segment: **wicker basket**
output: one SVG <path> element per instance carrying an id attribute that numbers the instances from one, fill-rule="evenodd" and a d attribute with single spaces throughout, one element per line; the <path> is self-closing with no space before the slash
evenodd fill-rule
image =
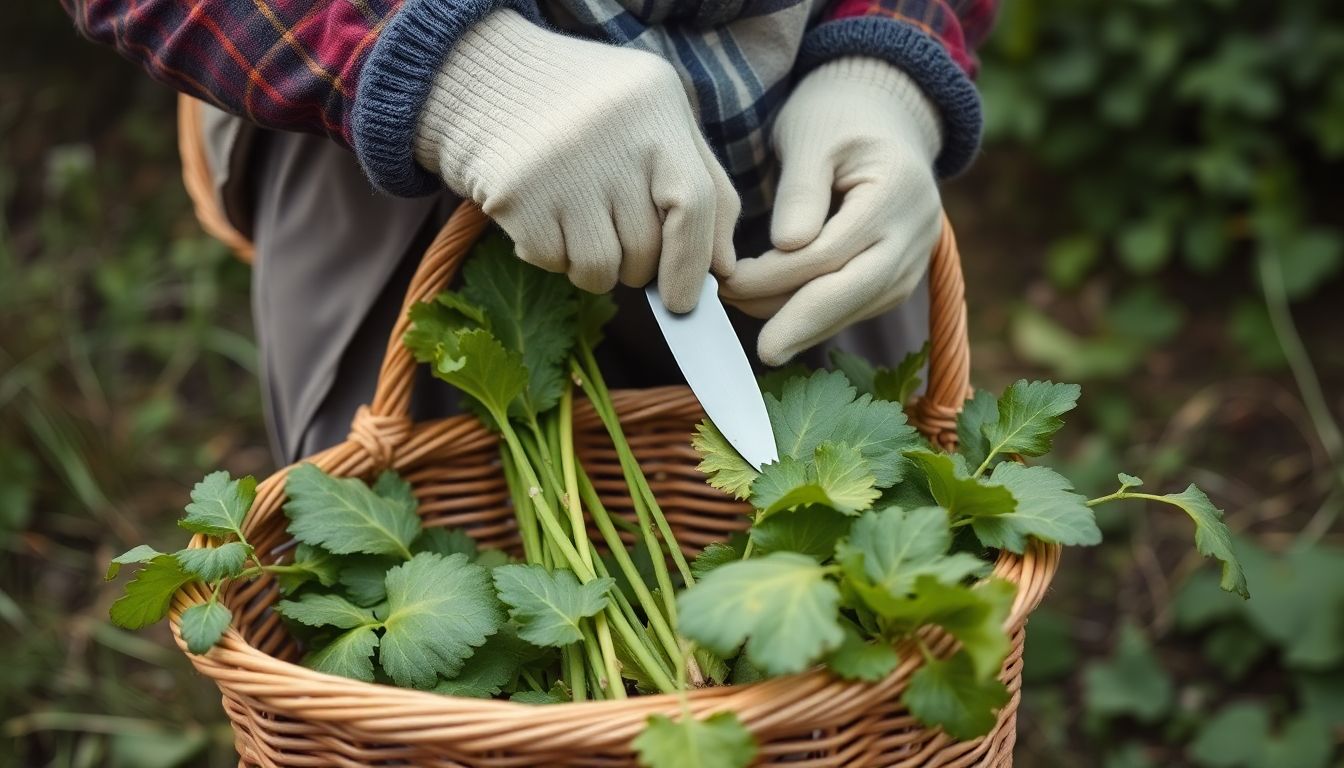
<path id="1" fill-rule="evenodd" d="M 300 650 L 271 609 L 279 592 L 269 577 L 231 588 L 224 598 L 236 617 L 234 624 L 209 654 L 189 656 L 199 671 L 219 685 L 243 766 L 635 766 L 630 745 L 650 714 L 679 712 L 678 698 L 661 694 L 614 701 L 533 706 L 502 701 L 456 698 L 325 675 L 297 665 Z M 872 684 L 839 681 L 821 670 L 749 685 L 698 689 L 689 694 L 691 710 L 699 716 L 730 708 L 755 735 L 760 745 L 759 764 L 798 766 L 1006 766 L 1012 763 L 1025 621 L 1045 592 L 1058 564 L 1058 547 L 1034 544 L 1023 557 L 1003 554 L 993 572 L 1020 586 L 1006 626 L 1014 641 L 1001 675 L 1013 695 L 988 737 L 959 744 L 938 730 L 920 727 L 898 700 L 920 658 L 914 651 L 886 680 Z M 404 312 L 392 333 L 373 403 L 360 409 L 347 441 L 307 459 L 332 475 L 368 478 L 391 466 L 413 484 L 425 525 L 463 527 L 483 545 L 518 550 L 519 541 L 506 487 L 497 462 L 496 438 L 469 416 L 413 424 L 407 417 L 414 361 L 399 342 L 407 326 Z M 703 411 L 684 386 L 614 392 L 614 401 L 630 441 L 681 543 L 694 550 L 746 526 L 745 507 L 706 485 L 688 440 Z M 931 263 L 931 366 L 928 394 L 913 407 L 911 417 L 925 434 L 945 447 L 955 442 L 954 415 L 967 393 L 969 364 L 962 279 L 954 241 L 947 227 Z M 463 204 L 430 247 L 408 291 L 407 304 L 431 297 L 444 286 L 488 221 L 475 205 Z M 589 408 L 575 414 L 580 454 L 610 510 L 625 513 L 632 511 L 618 461 L 603 427 Z M 262 482 L 244 528 L 258 552 L 284 552 L 286 519 L 281 511 L 286 468 Z M 176 596 L 170 618 L 180 646 L 180 611 L 208 597 L 201 585 L 189 585 Z M 925 638 L 936 654 L 950 653 L 955 641 L 930 629 Z M 211 545 L 199 535 L 190 546 Z"/>

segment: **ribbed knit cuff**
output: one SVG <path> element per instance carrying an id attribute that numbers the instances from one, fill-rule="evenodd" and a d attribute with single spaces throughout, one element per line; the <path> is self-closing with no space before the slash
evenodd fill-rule
<path id="1" fill-rule="evenodd" d="M 804 37 L 795 70 L 799 77 L 829 61 L 847 56 L 869 56 L 889 62 L 906 73 L 936 107 L 941 117 L 943 138 L 942 149 L 935 163 L 935 172 L 942 177 L 953 176 L 966 169 L 978 151 L 983 123 L 979 95 L 968 77 L 955 63 L 942 45 L 915 27 L 893 19 L 874 17 L 858 17 L 825 22 L 810 30 Z"/>
<path id="2" fill-rule="evenodd" d="M 458 39 L 470 26 L 498 7 L 513 8 L 539 23 L 540 17 L 534 0 L 407 0 L 383 30 L 361 72 L 351 119 L 351 132 L 355 153 L 372 183 L 381 191 L 400 196 L 427 195 L 442 188 L 442 181 L 422 168 L 413 159 L 412 143 L 418 117 L 427 99 L 435 74 Z"/>

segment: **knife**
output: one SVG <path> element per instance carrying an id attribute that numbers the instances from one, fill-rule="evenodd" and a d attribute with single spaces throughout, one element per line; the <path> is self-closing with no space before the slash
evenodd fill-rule
<path id="1" fill-rule="evenodd" d="M 706 275 L 695 310 L 684 314 L 673 313 L 665 307 L 655 285 L 651 283 L 646 289 L 646 295 L 654 315 L 679 367 L 710 420 L 744 459 L 757 469 L 778 459 L 778 451 L 764 400 L 745 352 L 718 296 L 718 282 L 714 276 Z"/>

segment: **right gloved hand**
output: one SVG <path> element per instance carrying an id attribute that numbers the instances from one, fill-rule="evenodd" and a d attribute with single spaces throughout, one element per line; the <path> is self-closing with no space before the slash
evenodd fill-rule
<path id="1" fill-rule="evenodd" d="M 738 196 L 704 139 L 674 68 L 653 54 L 575 38 L 542 29 L 512 10 L 494 11 L 464 34 L 439 70 L 416 129 L 415 156 L 421 165 L 440 175 L 451 190 L 478 203 L 514 240 L 519 258 L 546 270 L 567 273 L 574 285 L 592 292 L 610 291 L 617 282 L 642 287 L 656 276 L 665 305 L 674 312 L 693 309 L 707 271 L 729 277 L 736 261 L 731 236 L 740 208 Z"/>

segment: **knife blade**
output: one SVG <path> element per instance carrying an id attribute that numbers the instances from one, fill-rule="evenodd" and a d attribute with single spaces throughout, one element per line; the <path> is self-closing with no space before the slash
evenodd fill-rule
<path id="1" fill-rule="evenodd" d="M 711 275 L 706 275 L 696 309 L 684 314 L 673 313 L 665 307 L 655 285 L 651 283 L 646 289 L 646 295 L 657 322 L 680 369 L 709 418 L 734 448 L 756 469 L 778 459 L 778 452 L 765 403 L 745 352 L 718 296 L 718 281 Z"/>

